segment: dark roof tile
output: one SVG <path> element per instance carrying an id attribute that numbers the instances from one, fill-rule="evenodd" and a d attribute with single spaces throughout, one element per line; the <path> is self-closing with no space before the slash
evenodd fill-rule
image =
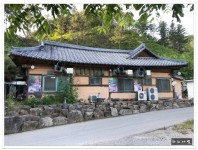
<path id="1" fill-rule="evenodd" d="M 11 53 L 9 53 L 15 57 L 20 56 L 31 58 L 44 59 L 44 60 L 57 61 L 68 62 L 86 64 L 96 64 L 113 65 L 134 66 L 186 66 L 188 62 L 184 61 L 176 60 L 162 57 L 155 54 L 146 47 L 145 44 L 142 44 L 134 50 L 122 50 L 95 48 L 76 45 L 69 44 L 65 44 L 57 42 L 45 41 L 47 42 L 44 42 L 43 50 L 41 46 L 31 47 L 12 47 Z M 144 50 L 146 50 L 150 52 L 154 57 L 135 57 Z"/>

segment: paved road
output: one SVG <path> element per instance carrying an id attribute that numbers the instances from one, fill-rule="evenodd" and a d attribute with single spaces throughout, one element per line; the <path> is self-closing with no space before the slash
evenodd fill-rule
<path id="1" fill-rule="evenodd" d="M 89 145 L 93 143 L 116 139 L 137 134 L 153 130 L 160 128 L 169 126 L 180 123 L 188 119 L 193 119 L 193 111 L 194 107 L 186 107 L 188 108 L 171 109 L 159 111 L 155 111 L 119 117 L 104 119 L 90 121 L 59 126 L 47 128 L 31 131 L 15 134 L 8 135 L 4 136 L 4 146 L 64 146 L 69 146 L 73 145 L 77 146 L 84 145 Z"/>

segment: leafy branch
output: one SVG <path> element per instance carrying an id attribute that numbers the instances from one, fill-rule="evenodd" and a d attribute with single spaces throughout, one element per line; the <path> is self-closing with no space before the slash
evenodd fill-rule
<path id="1" fill-rule="evenodd" d="M 5 20 L 9 25 L 6 30 L 6 37 L 10 37 L 14 35 L 19 31 L 28 32 L 34 25 L 37 29 L 37 34 L 42 39 L 44 35 L 48 35 L 53 33 L 53 29 L 48 21 L 48 19 L 43 16 L 42 11 L 50 12 L 54 19 L 59 17 L 63 15 L 70 16 L 72 12 L 75 8 L 73 4 L 5 4 Z M 186 7 L 182 4 L 175 4 L 171 6 L 167 4 L 122 4 L 124 5 L 116 4 L 84 4 L 83 7 L 86 16 L 100 19 L 102 22 L 102 26 L 98 29 L 102 32 L 106 33 L 110 28 L 113 24 L 115 22 L 119 23 L 120 26 L 133 25 L 134 23 L 133 17 L 133 13 L 127 12 L 124 17 L 122 15 L 124 7 L 127 11 L 133 8 L 137 11 L 139 11 L 140 20 L 145 23 L 155 9 L 155 11 L 161 10 L 164 11 L 171 7 L 172 13 L 172 17 L 177 19 L 178 22 L 181 22 L 180 18 L 184 16 L 183 8 L 190 6 L 190 11 L 194 11 L 194 5 L 189 3 Z M 159 15 L 159 13 L 156 14 Z"/>

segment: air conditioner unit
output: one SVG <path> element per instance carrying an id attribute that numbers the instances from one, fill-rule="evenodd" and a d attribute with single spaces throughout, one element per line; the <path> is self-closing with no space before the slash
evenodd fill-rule
<path id="1" fill-rule="evenodd" d="M 146 102 L 147 98 L 147 92 L 145 91 L 138 91 L 137 94 L 137 99 L 138 101 L 145 100 Z"/>
<path id="2" fill-rule="evenodd" d="M 97 101 L 97 96 L 95 95 L 90 95 L 89 97 L 89 101 L 92 103 L 96 103 Z"/>
<path id="3" fill-rule="evenodd" d="M 119 68 L 113 70 L 113 75 L 125 75 L 126 73 L 126 72 L 123 67 L 119 67 Z"/>
<path id="4" fill-rule="evenodd" d="M 58 62 L 54 67 L 54 71 L 57 72 L 62 72 L 62 65 L 64 65 L 60 62 Z"/>
<path id="5" fill-rule="evenodd" d="M 114 74 L 112 75 L 119 75 L 119 69 L 117 68 L 118 69 L 114 69 L 112 73 Z"/>
<path id="6" fill-rule="evenodd" d="M 126 74 L 126 70 L 125 72 L 124 67 L 119 67 L 119 74 L 121 75 L 125 75 Z"/>
<path id="7" fill-rule="evenodd" d="M 140 68 L 137 70 L 135 70 L 135 76 L 138 77 L 144 77 L 145 75 L 145 69 L 144 68 Z"/>
<path id="8" fill-rule="evenodd" d="M 56 65 L 54 67 L 54 71 L 57 72 L 62 72 L 63 69 L 61 69 L 63 68 Z"/>
<path id="9" fill-rule="evenodd" d="M 156 88 L 150 88 L 146 89 L 148 90 L 148 100 L 158 100 L 158 89 Z"/>

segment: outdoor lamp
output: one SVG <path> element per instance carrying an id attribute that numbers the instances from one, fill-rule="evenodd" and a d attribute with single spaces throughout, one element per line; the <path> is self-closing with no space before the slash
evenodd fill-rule
<path id="1" fill-rule="evenodd" d="M 33 65 L 31 65 L 31 69 L 34 69 L 36 67 Z"/>

